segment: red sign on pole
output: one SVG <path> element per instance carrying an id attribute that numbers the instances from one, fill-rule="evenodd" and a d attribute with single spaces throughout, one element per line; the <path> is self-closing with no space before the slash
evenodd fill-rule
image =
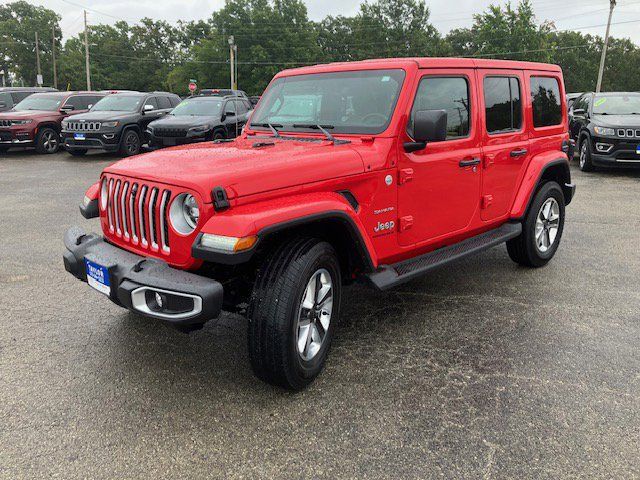
<path id="1" fill-rule="evenodd" d="M 194 82 L 190 82 L 188 86 L 189 90 L 191 93 L 195 92 L 197 88 L 197 84 Z"/>

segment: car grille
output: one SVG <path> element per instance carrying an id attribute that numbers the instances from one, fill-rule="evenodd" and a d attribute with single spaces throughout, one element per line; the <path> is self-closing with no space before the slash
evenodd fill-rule
<path id="1" fill-rule="evenodd" d="M 69 131 L 77 131 L 81 132 L 90 131 L 99 131 L 101 127 L 101 122 L 68 122 L 66 128 Z"/>
<path id="2" fill-rule="evenodd" d="M 175 137 L 173 138 L 182 137 L 186 137 L 187 133 L 187 129 L 171 128 L 159 128 L 155 127 L 152 133 L 157 137 Z"/>
<path id="3" fill-rule="evenodd" d="M 4 127 L 8 127 L 12 126 L 12 120 L 0 120 L 0 126 Z"/>
<path id="4" fill-rule="evenodd" d="M 640 129 L 618 129 L 617 133 L 619 137 L 624 138 L 640 138 Z"/>
<path id="5" fill-rule="evenodd" d="M 158 252 L 170 253 L 170 247 L 168 229 L 168 209 L 172 196 L 172 192 L 162 186 L 149 184 L 145 182 L 112 176 L 106 176 L 107 182 L 107 192 L 106 215 L 110 234 L 115 236 L 122 240 L 140 248 Z"/>

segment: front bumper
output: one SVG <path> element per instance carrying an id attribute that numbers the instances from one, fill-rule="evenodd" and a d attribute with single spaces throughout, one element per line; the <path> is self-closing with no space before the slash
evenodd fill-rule
<path id="1" fill-rule="evenodd" d="M 83 149 L 93 150 L 118 151 L 120 139 L 120 134 L 115 132 L 96 133 L 62 131 L 62 138 L 65 149 L 72 150 L 85 150 Z M 76 140 L 74 137 L 74 133 L 81 133 L 85 136 L 85 140 Z"/>
<path id="2" fill-rule="evenodd" d="M 0 129 L 0 145 L 7 146 L 14 146 L 19 147 L 32 146 L 34 143 L 34 136 L 32 130 L 27 130 L 13 127 L 15 128 L 8 128 Z"/>
<path id="3" fill-rule="evenodd" d="M 192 144 L 195 143 L 202 142 L 206 140 L 206 134 L 204 133 L 197 136 L 169 137 L 156 136 L 146 131 L 149 139 L 149 147 L 152 149 L 158 149 L 168 147 Z"/>
<path id="4" fill-rule="evenodd" d="M 599 166 L 630 167 L 640 168 L 640 153 L 638 153 L 638 148 L 640 144 L 640 139 L 621 139 L 605 137 L 594 137 L 592 143 L 592 164 Z"/>
<path id="5" fill-rule="evenodd" d="M 64 241 L 66 249 L 63 255 L 65 269 L 79 280 L 87 282 L 85 259 L 108 268 L 111 290 L 109 298 L 115 303 L 143 316 L 166 321 L 177 327 L 193 327 L 218 317 L 222 309 L 223 295 L 223 288 L 220 283 L 205 277 L 172 268 L 162 261 L 136 255 L 107 243 L 104 238 L 96 234 L 86 234 L 80 227 L 72 227 L 65 234 Z M 153 300 L 155 293 L 159 293 L 174 303 L 181 305 L 181 310 L 162 310 Z"/>

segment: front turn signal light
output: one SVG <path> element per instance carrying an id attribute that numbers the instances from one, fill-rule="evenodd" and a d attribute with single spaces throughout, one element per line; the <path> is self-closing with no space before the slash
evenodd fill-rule
<path id="1" fill-rule="evenodd" d="M 201 246 L 212 249 L 229 253 L 239 252 L 249 250 L 257 243 L 258 237 L 256 236 L 242 237 L 243 238 L 225 236 L 210 234 L 203 234 L 200 243 Z"/>

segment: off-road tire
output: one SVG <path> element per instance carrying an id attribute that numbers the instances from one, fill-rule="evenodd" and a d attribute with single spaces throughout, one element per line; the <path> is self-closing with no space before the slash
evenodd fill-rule
<path id="1" fill-rule="evenodd" d="M 86 149 L 69 149 L 68 152 L 70 154 L 73 156 L 80 157 L 86 155 L 86 153 L 89 151 Z"/>
<path id="2" fill-rule="evenodd" d="M 122 135 L 119 152 L 122 157 L 127 157 L 139 154 L 141 150 L 141 140 L 140 136 L 135 129 L 130 129 L 125 131 Z"/>
<path id="3" fill-rule="evenodd" d="M 60 147 L 60 137 L 58 133 L 53 128 L 45 127 L 38 132 L 35 141 L 35 149 L 38 154 L 53 154 L 57 153 Z"/>
<path id="4" fill-rule="evenodd" d="M 547 264 L 554 256 L 558 248 L 561 241 L 564 226 L 565 216 L 565 201 L 563 192 L 559 184 L 553 181 L 550 181 L 543 184 L 536 193 L 524 220 L 522 225 L 523 229 L 522 233 L 517 237 L 507 242 L 507 250 L 510 257 L 513 261 L 523 266 L 538 268 Z M 548 199 L 555 199 L 559 209 L 559 219 L 557 233 L 552 244 L 546 252 L 541 252 L 536 244 L 536 223 L 542 207 Z"/>
<path id="5" fill-rule="evenodd" d="M 339 316 L 341 292 L 341 274 L 336 252 L 329 243 L 314 238 L 300 237 L 285 243 L 275 250 L 265 261 L 259 270 L 255 283 L 248 311 L 248 348 L 251 365 L 256 376 L 265 382 L 292 390 L 301 390 L 308 386 L 322 371 L 330 348 L 333 332 Z M 328 328 L 321 346 L 314 357 L 306 361 L 298 350 L 298 320 L 300 313 L 300 308 L 310 280 L 319 269 L 323 269 L 330 273 L 332 284 L 333 305 Z"/>
<path id="6" fill-rule="evenodd" d="M 584 172 L 591 172 L 595 170 L 595 168 L 592 162 L 592 153 L 591 142 L 590 138 L 585 136 L 580 143 L 579 154 L 578 161 L 580 170 Z"/>

